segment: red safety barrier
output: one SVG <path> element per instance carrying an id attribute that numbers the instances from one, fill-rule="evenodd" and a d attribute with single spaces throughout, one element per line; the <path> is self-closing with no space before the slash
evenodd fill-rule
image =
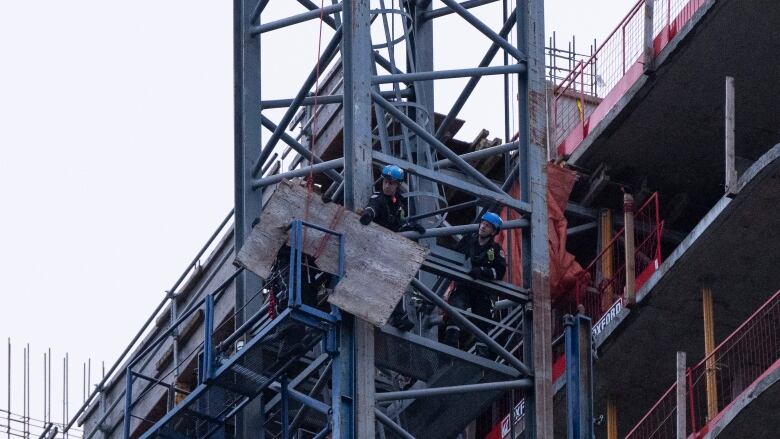
<path id="1" fill-rule="evenodd" d="M 641 75 L 643 71 L 644 28 L 646 0 L 639 0 L 590 58 L 582 61 L 555 87 L 553 99 L 553 121 L 558 152 L 562 155 L 570 155 L 588 134 L 606 115 Z M 653 51 L 657 55 L 690 19 L 705 0 L 653 0 Z"/>
<path id="2" fill-rule="evenodd" d="M 625 248 L 624 239 L 625 231 L 621 228 L 609 243 L 588 266 L 585 270 L 586 274 L 578 283 L 573 294 L 554 304 L 553 333 L 558 340 L 563 332 L 562 316 L 566 313 L 574 313 L 581 311 L 592 319 L 594 329 L 602 324 L 602 320 L 616 316 L 622 305 L 625 286 Z M 653 193 L 635 213 L 635 269 L 637 289 L 659 268 L 662 259 L 661 244 L 663 225 L 660 216 L 658 193 Z M 561 348 L 562 344 L 558 343 L 553 348 L 552 380 L 556 381 L 565 372 L 565 357 Z M 486 439 L 499 439 L 506 436 L 513 428 L 508 415 L 495 425 Z M 519 432 L 519 422 L 524 414 L 524 403 L 521 391 L 515 391 L 511 401 L 516 401 L 514 423 Z M 508 412 L 511 405 L 509 396 L 499 401 L 501 411 Z"/>
<path id="3" fill-rule="evenodd" d="M 706 357 L 687 372 L 687 433 L 699 437 L 708 431 L 709 425 L 715 420 L 766 371 L 780 360 L 780 291 L 778 291 Z M 625 439 L 674 439 L 676 435 L 676 384 L 671 387 L 628 434 Z"/>
<path id="4" fill-rule="evenodd" d="M 603 317 L 622 303 L 626 286 L 625 253 L 625 231 L 621 228 L 609 243 L 585 269 L 586 275 L 578 282 L 573 298 L 567 303 L 553 305 L 559 314 L 581 312 L 592 319 L 594 329 L 599 326 Z M 663 224 L 660 217 L 658 193 L 653 193 L 634 214 L 635 269 L 636 289 L 638 290 L 660 266 L 662 256 L 661 251 L 661 243 Z M 563 330 L 561 319 L 556 317 L 554 324 L 554 334 L 560 334 Z"/>

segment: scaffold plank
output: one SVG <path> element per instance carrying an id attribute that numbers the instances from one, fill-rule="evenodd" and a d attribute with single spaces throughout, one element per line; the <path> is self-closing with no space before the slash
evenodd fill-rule
<path id="1" fill-rule="evenodd" d="M 325 204 L 320 199 L 295 182 L 286 181 L 279 184 L 262 213 L 259 224 L 255 227 L 236 258 L 235 263 L 252 271 L 263 278 L 268 278 L 278 250 L 288 241 L 288 227 L 292 218 L 298 218 L 345 234 L 345 275 L 327 299 L 330 303 L 377 326 L 383 326 L 411 280 L 420 269 L 429 251 L 424 247 L 373 223 L 366 226 L 360 225 L 358 215 L 334 203 Z M 323 270 L 334 274 L 338 271 L 338 243 L 336 239 L 326 239 L 320 231 L 308 230 L 304 246 L 307 254 L 317 257 L 317 265 Z"/>

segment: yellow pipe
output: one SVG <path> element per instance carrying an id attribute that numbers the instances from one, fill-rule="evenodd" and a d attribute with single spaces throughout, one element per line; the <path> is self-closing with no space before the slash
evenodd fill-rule
<path id="1" fill-rule="evenodd" d="M 614 397 L 609 397 L 607 403 L 607 439 L 618 439 L 617 418 L 617 409 Z"/>
<path id="2" fill-rule="evenodd" d="M 603 251 L 610 243 L 613 236 L 612 221 L 612 211 L 609 209 L 602 209 L 599 216 L 600 236 L 600 249 Z M 612 248 L 608 248 L 603 255 L 601 262 L 601 273 L 603 278 L 608 279 L 614 277 L 614 263 L 613 259 L 614 255 Z M 610 283 L 602 293 L 601 304 L 602 312 L 606 312 L 612 305 L 614 301 L 614 289 Z"/>
<path id="3" fill-rule="evenodd" d="M 718 411 L 718 402 L 716 375 L 716 364 L 714 356 L 709 356 L 715 350 L 714 317 L 712 290 L 709 288 L 702 288 L 703 300 L 703 314 L 704 332 L 705 354 L 708 357 L 705 363 L 706 371 L 707 419 L 710 420 L 716 416 Z"/>

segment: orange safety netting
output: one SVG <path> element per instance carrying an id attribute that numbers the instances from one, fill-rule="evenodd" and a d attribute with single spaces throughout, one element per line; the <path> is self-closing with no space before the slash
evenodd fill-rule
<path id="1" fill-rule="evenodd" d="M 551 299 L 554 301 L 564 294 L 573 290 L 579 277 L 585 274 L 581 265 L 576 261 L 574 256 L 566 250 L 567 228 L 568 224 L 564 214 L 567 203 L 576 178 L 576 173 L 556 165 L 548 164 L 547 171 L 548 190 L 547 194 L 548 216 L 549 268 L 550 274 L 549 278 Z M 500 235 L 498 241 L 511 259 L 510 274 L 508 281 L 517 285 L 522 285 L 522 248 L 521 244 L 522 234 L 522 229 L 511 229 Z M 506 220 L 515 220 L 520 219 L 520 214 L 510 209 L 504 209 L 500 215 Z M 519 199 L 519 183 L 515 183 L 508 194 Z"/>

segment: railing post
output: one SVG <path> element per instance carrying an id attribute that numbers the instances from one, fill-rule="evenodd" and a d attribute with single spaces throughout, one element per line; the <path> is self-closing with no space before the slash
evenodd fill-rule
<path id="1" fill-rule="evenodd" d="M 737 175 L 735 164 L 735 97 L 734 78 L 727 76 L 725 82 L 725 192 L 727 196 L 732 196 L 736 195 Z"/>
<path id="2" fill-rule="evenodd" d="M 711 420 L 717 415 L 718 409 L 718 402 L 715 362 L 715 358 L 712 354 L 715 348 L 714 321 L 714 316 L 712 292 L 711 288 L 706 287 L 702 289 L 703 303 L 703 317 L 704 331 L 705 355 L 707 359 L 705 363 L 706 390 L 707 402 L 707 421 Z"/>
<path id="3" fill-rule="evenodd" d="M 205 333 L 204 342 L 203 366 L 204 370 L 201 378 L 204 383 L 212 377 L 214 360 L 213 347 L 213 339 L 212 335 L 213 331 L 213 315 L 214 301 L 213 296 L 209 294 L 205 299 L 205 308 L 204 329 Z"/>
<path id="4" fill-rule="evenodd" d="M 133 382 L 132 377 L 132 372 L 129 366 L 126 370 L 126 378 L 125 401 L 125 407 L 123 425 L 124 435 L 124 439 L 130 439 L 130 416 L 132 409 L 132 386 Z"/>
<path id="5" fill-rule="evenodd" d="M 653 32 L 654 10 L 654 4 L 655 0 L 645 0 L 644 17 L 644 34 L 643 57 L 644 71 L 647 72 L 654 70 L 654 40 Z"/>
<path id="6" fill-rule="evenodd" d="M 697 433 L 697 423 L 696 412 L 694 402 L 694 392 L 693 383 L 692 370 L 688 367 L 687 372 L 688 399 L 689 401 L 689 412 L 691 419 L 691 423 L 692 433 Z"/>
<path id="7" fill-rule="evenodd" d="M 635 291 L 636 287 L 635 272 L 635 251 L 634 216 L 634 200 L 632 194 L 624 193 L 624 225 L 625 257 L 625 279 L 626 277 L 624 296 L 626 305 L 631 306 L 635 304 Z"/>
<path id="8" fill-rule="evenodd" d="M 676 439 L 687 439 L 687 426 L 686 417 L 687 413 L 686 408 L 687 408 L 686 391 L 687 386 L 686 379 L 686 352 L 677 352 L 676 373 L 676 432 L 677 430 Z"/>

